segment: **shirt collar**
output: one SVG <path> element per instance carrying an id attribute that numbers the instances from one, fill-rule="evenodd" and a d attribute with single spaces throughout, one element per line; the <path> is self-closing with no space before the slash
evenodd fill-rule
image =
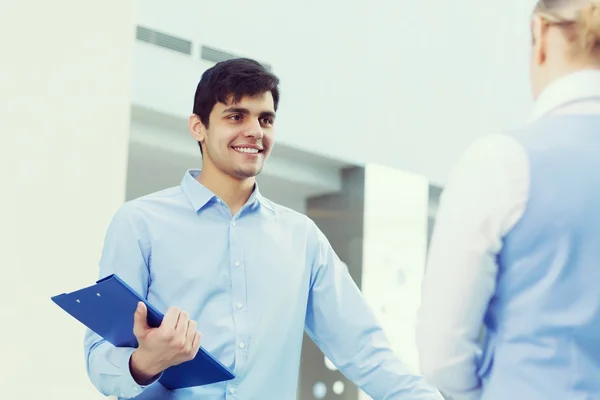
<path id="1" fill-rule="evenodd" d="M 534 107 L 532 118 L 534 120 L 557 110 L 562 107 L 576 102 L 595 99 L 600 99 L 600 70 L 594 69 L 587 69 L 570 74 L 558 79 L 549 85 L 539 96 Z"/>
<path id="2" fill-rule="evenodd" d="M 185 174 L 182 180 L 181 185 L 183 191 L 192 204 L 196 212 L 198 212 L 213 200 L 218 200 L 217 196 L 211 191 L 203 185 L 196 179 L 200 173 L 200 169 L 189 169 Z M 275 209 L 273 203 L 262 195 L 259 190 L 258 184 L 255 184 L 255 189 L 245 205 L 251 205 L 257 202 L 262 206 L 274 213 L 275 213 Z"/>

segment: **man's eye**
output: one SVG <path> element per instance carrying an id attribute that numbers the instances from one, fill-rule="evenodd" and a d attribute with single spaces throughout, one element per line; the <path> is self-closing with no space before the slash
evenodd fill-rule
<path id="1" fill-rule="evenodd" d="M 241 119 L 241 116 L 239 115 L 232 115 L 227 118 L 234 121 L 237 121 Z"/>
<path id="2" fill-rule="evenodd" d="M 268 125 L 274 124 L 273 123 L 273 119 L 271 118 L 262 118 L 260 122 L 263 124 Z"/>

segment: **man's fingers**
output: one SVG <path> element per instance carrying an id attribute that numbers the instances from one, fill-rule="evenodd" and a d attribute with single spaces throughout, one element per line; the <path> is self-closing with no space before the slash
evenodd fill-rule
<path id="1" fill-rule="evenodd" d="M 175 330 L 176 325 L 179 318 L 180 310 L 175 307 L 170 307 L 164 317 L 160 327 L 163 331 L 167 332 L 171 332 Z"/>
<path id="2" fill-rule="evenodd" d="M 200 347 L 202 335 L 200 332 L 196 331 L 194 335 L 193 343 L 192 348 L 193 348 L 193 352 L 195 355 L 198 351 Z"/>
<path id="3" fill-rule="evenodd" d="M 183 311 L 179 313 L 179 317 L 175 328 L 175 335 L 178 339 L 182 341 L 182 345 L 185 345 L 186 341 L 187 331 L 189 323 L 189 314 Z"/>
<path id="4" fill-rule="evenodd" d="M 194 320 L 190 320 L 188 324 L 186 338 L 186 344 L 189 349 L 193 349 L 193 343 L 195 336 L 197 332 L 197 324 Z"/>
<path id="5" fill-rule="evenodd" d="M 134 334 L 137 336 L 141 336 L 149 327 L 147 323 L 147 308 L 143 302 L 139 302 L 136 310 L 134 314 Z"/>

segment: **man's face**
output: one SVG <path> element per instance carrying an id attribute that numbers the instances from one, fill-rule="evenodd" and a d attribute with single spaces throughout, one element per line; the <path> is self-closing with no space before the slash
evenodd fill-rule
<path id="1" fill-rule="evenodd" d="M 254 97 L 243 97 L 239 103 L 228 102 L 228 104 L 216 103 L 210 115 L 208 127 L 199 124 L 200 136 L 195 138 L 203 143 L 203 159 L 204 169 L 212 167 L 236 179 L 244 179 L 254 177 L 260 173 L 266 160 L 270 154 L 274 141 L 274 126 L 275 114 L 273 98 L 270 91 Z"/>

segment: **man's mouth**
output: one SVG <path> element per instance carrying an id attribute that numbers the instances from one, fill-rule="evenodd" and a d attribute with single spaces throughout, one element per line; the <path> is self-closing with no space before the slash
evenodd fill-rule
<path id="1" fill-rule="evenodd" d="M 232 147 L 234 150 L 240 153 L 247 154 L 257 154 L 262 152 L 262 149 L 255 148 L 251 147 Z"/>

